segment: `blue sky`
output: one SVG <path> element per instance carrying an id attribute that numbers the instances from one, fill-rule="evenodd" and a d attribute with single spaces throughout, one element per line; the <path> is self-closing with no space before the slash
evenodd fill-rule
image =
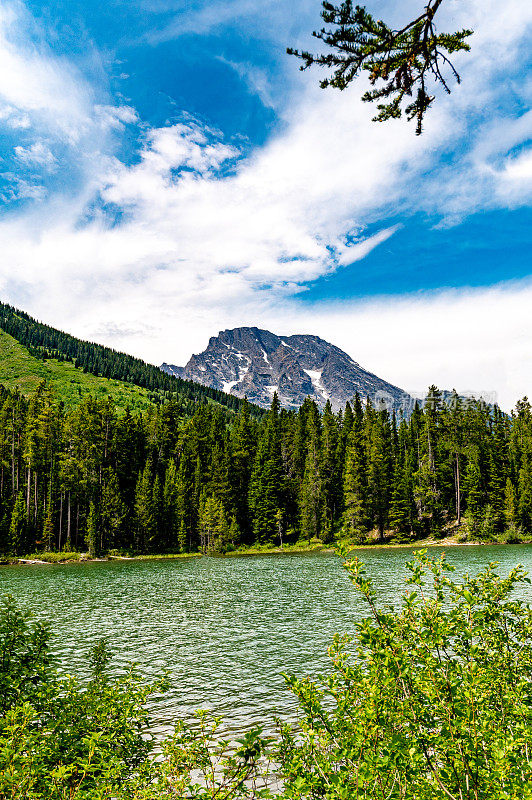
<path id="1" fill-rule="evenodd" d="M 521 0 L 508 0 L 502 10 L 497 0 L 445 0 L 442 27 L 473 26 L 472 53 L 457 58 L 464 82 L 449 97 L 439 96 L 421 139 L 407 122 L 371 123 L 372 109 L 359 102 L 364 79 L 345 93 L 319 90 L 316 72 L 299 73 L 297 62 L 285 55 L 286 45 L 311 46 L 310 31 L 320 25 L 318 1 L 298 0 L 288 6 L 278 0 L 195 0 L 123 0 L 103 3 L 95 0 L 7 0 L 0 11 L 0 184 L 1 296 L 48 322 L 157 362 L 182 363 L 222 328 L 251 323 L 284 333 L 313 332 L 343 347 L 365 366 L 409 390 L 420 390 L 433 381 L 450 388 L 496 391 L 506 407 L 532 389 L 531 265 L 530 202 L 532 191 L 530 32 L 532 12 Z M 369 0 L 369 9 L 400 24 L 420 9 L 419 1 Z"/>

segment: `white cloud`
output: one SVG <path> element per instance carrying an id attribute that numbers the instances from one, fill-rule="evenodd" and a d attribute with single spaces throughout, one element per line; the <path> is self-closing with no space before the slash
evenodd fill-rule
<path id="1" fill-rule="evenodd" d="M 23 164 L 32 166 L 33 165 L 45 167 L 49 169 L 53 168 L 57 162 L 46 142 L 38 141 L 27 147 L 21 145 L 15 146 L 14 151 L 17 160 Z"/>
<path id="2" fill-rule="evenodd" d="M 356 261 L 360 260 L 370 253 L 375 247 L 389 239 L 395 232 L 401 228 L 401 224 L 396 224 L 377 233 L 353 244 L 351 242 L 338 246 L 336 250 L 337 262 L 339 266 L 344 266 L 352 264 Z"/>
<path id="3" fill-rule="evenodd" d="M 14 130 L 22 130 L 27 129 L 32 125 L 29 117 L 26 113 L 22 113 L 8 104 L 4 104 L 0 109 L 0 119 L 5 125 Z"/>
<path id="4" fill-rule="evenodd" d="M 527 180 L 528 181 L 532 179 L 532 151 L 523 153 L 515 158 L 510 158 L 506 161 L 503 172 L 504 179 L 515 181 Z"/>
<path id="5" fill-rule="evenodd" d="M 237 26 L 241 30 L 248 30 L 248 25 L 259 28 L 263 36 L 273 27 L 279 32 L 279 23 L 285 28 L 289 19 L 296 14 L 287 14 L 286 5 L 278 0 L 265 0 L 260 5 L 253 0 L 210 0 L 203 4 L 199 3 L 194 7 L 182 7 L 175 13 L 170 22 L 166 24 L 158 30 L 150 32 L 147 38 L 152 42 L 167 41 L 191 34 L 203 34 L 215 32 L 228 25 Z M 301 16 L 302 7 L 310 3 L 300 2 L 298 11 Z"/>
<path id="6" fill-rule="evenodd" d="M 92 190 L 106 166 L 108 156 L 116 146 L 116 138 L 124 129 L 125 125 L 138 122 L 136 111 L 125 104 L 110 104 L 105 87 L 94 85 L 70 60 L 56 55 L 46 40 L 46 33 L 34 20 L 21 0 L 6 0 L 0 8 L 0 121 L 4 124 L 5 142 L 13 142 L 11 152 L 20 169 L 40 170 L 43 184 L 47 174 L 62 170 L 70 187 L 76 183 L 80 196 L 70 204 L 79 205 Z M 19 189 L 14 188 L 14 181 L 3 193 L 4 202 L 23 197 L 34 200 L 49 197 L 45 186 L 40 186 L 35 174 L 29 181 L 27 175 L 19 178 Z"/>
<path id="7" fill-rule="evenodd" d="M 30 200 L 43 200 L 46 196 L 47 192 L 44 186 L 37 182 L 25 179 L 11 172 L 0 173 L 0 177 L 6 182 L 0 193 L 0 202 L 9 203 L 13 201 Z"/>
<path id="8" fill-rule="evenodd" d="M 11 109 L 21 118 L 38 122 L 40 127 L 49 129 L 69 142 L 77 141 L 90 123 L 91 107 L 91 90 L 70 63 L 54 56 L 45 43 L 28 39 L 28 28 L 32 27 L 33 23 L 22 2 L 6 2 L 0 11 L 0 101 L 2 109 Z"/>
<path id="9" fill-rule="evenodd" d="M 26 115 L 41 138 L 16 150 L 20 160 L 35 154 L 44 135 L 67 141 L 88 164 L 86 179 L 77 198 L 51 197 L 45 206 L 24 211 L 1 222 L 0 294 L 37 316 L 87 338 L 95 338 L 151 360 L 183 362 L 221 328 L 251 323 L 289 332 L 313 332 L 340 345 L 370 369 L 408 389 L 421 389 L 432 380 L 459 389 L 498 389 L 506 405 L 523 393 L 531 376 L 519 368 L 532 341 L 527 311 L 532 296 L 528 286 L 338 305 L 305 306 L 299 297 L 307 283 L 347 263 L 364 270 L 363 258 L 397 230 L 384 221 L 374 236 L 364 235 L 365 227 L 400 211 L 428 210 L 453 220 L 479 209 L 526 202 L 529 163 L 522 147 L 529 133 L 530 117 L 499 118 L 497 129 L 478 109 L 499 101 L 500 69 L 509 69 L 507 52 L 516 52 L 530 18 L 519 0 L 508 0 L 502 25 L 498 26 L 496 0 L 469 3 L 481 46 L 471 55 L 465 84 L 439 104 L 428 120 L 425 136 L 414 138 L 412 125 L 402 121 L 377 126 L 370 121 L 375 110 L 359 102 L 357 88 L 343 93 L 319 91 L 311 78 L 283 110 L 283 128 L 262 148 L 245 157 L 211 130 L 191 122 L 148 131 L 137 163 L 129 166 L 111 158 L 101 143 L 109 133 L 138 120 L 134 109 L 100 101 L 77 72 L 42 49 L 38 52 L 12 42 L 13 18 L 0 17 L 0 62 L 14 71 L 15 83 L 0 79 L 4 116 Z M 106 210 L 93 211 L 95 195 L 120 212 L 110 223 Z M 452 166 L 438 166 L 443 153 Z M 204 25 L 218 24 L 205 12 Z M 248 14 L 246 2 L 238 4 L 239 13 Z M 456 15 L 462 14 L 461 4 L 451 3 Z M 70 102 L 75 109 L 69 121 L 66 107 Z"/>
<path id="10" fill-rule="evenodd" d="M 459 392 L 482 391 L 496 394 L 501 407 L 509 411 L 518 399 L 526 394 L 532 396 L 532 360 L 530 356 L 532 340 L 532 284 L 524 282 L 504 284 L 486 289 L 452 290 L 416 295 L 375 298 L 366 301 L 316 305 L 311 311 L 297 306 L 278 314 L 272 313 L 269 321 L 281 333 L 312 332 L 339 345 L 364 367 L 411 392 L 423 392 L 431 382 L 447 389 L 456 388 Z"/>
<path id="11" fill-rule="evenodd" d="M 218 60 L 231 68 L 245 83 L 251 94 L 257 95 L 265 108 L 275 109 L 279 102 L 281 91 L 281 87 L 275 87 L 272 83 L 271 79 L 266 69 L 258 67 L 252 63 L 246 62 L 233 61 L 221 56 L 217 56 Z"/>
<path id="12" fill-rule="evenodd" d="M 532 150 L 529 149 L 518 154 L 507 157 L 504 161 L 502 168 L 496 174 L 497 180 L 497 196 L 509 206 L 516 204 L 523 204 L 526 199 L 532 199 Z"/>

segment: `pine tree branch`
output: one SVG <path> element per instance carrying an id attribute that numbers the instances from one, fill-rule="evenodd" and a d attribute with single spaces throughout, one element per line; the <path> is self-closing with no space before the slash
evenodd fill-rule
<path id="1" fill-rule="evenodd" d="M 369 72 L 370 85 L 377 87 L 361 96 L 363 101 L 387 100 L 377 105 L 378 113 L 373 121 L 384 121 L 391 118 L 399 118 L 404 111 L 408 119 L 417 118 L 416 134 L 421 134 L 425 115 L 436 97 L 427 92 L 427 79 L 430 75 L 449 95 L 451 90 L 443 68 L 449 69 L 456 82 L 460 84 L 460 77 L 449 56 L 455 52 L 471 50 L 466 40 L 472 34 L 471 30 L 465 29 L 451 33 L 437 33 L 434 20 L 443 0 L 429 0 L 422 13 L 402 28 L 395 31 L 381 20 L 376 20 L 361 6 L 353 6 L 351 0 L 346 0 L 337 7 L 327 1 L 323 2 L 322 17 L 326 23 L 335 27 L 313 32 L 313 36 L 323 42 L 332 51 L 317 55 L 288 47 L 287 53 L 302 60 L 302 71 L 316 65 L 331 69 L 333 74 L 319 82 L 322 88 L 332 87 L 343 90 L 365 70 Z M 416 96 L 412 103 L 404 105 L 407 97 L 412 97 L 417 88 Z"/>

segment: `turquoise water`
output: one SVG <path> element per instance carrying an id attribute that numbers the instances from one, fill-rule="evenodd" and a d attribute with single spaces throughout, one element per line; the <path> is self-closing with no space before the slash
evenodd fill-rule
<path id="1" fill-rule="evenodd" d="M 177 717 L 185 717 L 196 708 L 210 708 L 225 719 L 228 730 L 235 733 L 258 721 L 271 729 L 275 715 L 290 719 L 296 711 L 290 694 L 285 690 L 281 671 L 293 671 L 299 674 L 315 674 L 327 666 L 326 648 L 335 632 L 352 633 L 354 621 L 365 614 L 365 607 L 335 555 L 317 553 L 305 555 L 278 555 L 228 558 L 196 558 L 188 560 L 129 561 L 63 565 L 0 567 L 0 594 L 10 593 L 37 618 L 52 622 L 54 633 L 53 648 L 60 664 L 76 675 L 86 674 L 85 654 L 90 645 L 106 636 L 112 645 L 115 669 L 120 670 L 130 661 L 135 661 L 145 675 L 154 676 L 169 668 L 173 687 L 165 697 L 154 702 L 151 709 L 156 733 L 166 732 Z M 359 551 L 378 590 L 381 602 L 394 603 L 404 587 L 404 563 L 413 548 Z M 489 561 L 498 561 L 504 573 L 519 562 L 532 572 L 532 546 L 449 547 L 448 559 L 461 572 L 475 572 Z M 532 588 L 528 587 L 524 597 L 532 602 Z M 439 554 L 440 548 L 433 548 L 430 553 Z"/>

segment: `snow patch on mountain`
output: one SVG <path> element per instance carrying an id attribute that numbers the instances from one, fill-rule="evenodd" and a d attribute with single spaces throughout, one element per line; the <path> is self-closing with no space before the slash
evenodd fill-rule
<path id="1" fill-rule="evenodd" d="M 321 393 L 322 397 L 326 400 L 328 400 L 329 396 L 325 388 L 321 382 L 321 377 L 323 370 L 312 370 L 304 369 L 303 371 L 310 377 L 313 385 L 317 391 Z"/>

